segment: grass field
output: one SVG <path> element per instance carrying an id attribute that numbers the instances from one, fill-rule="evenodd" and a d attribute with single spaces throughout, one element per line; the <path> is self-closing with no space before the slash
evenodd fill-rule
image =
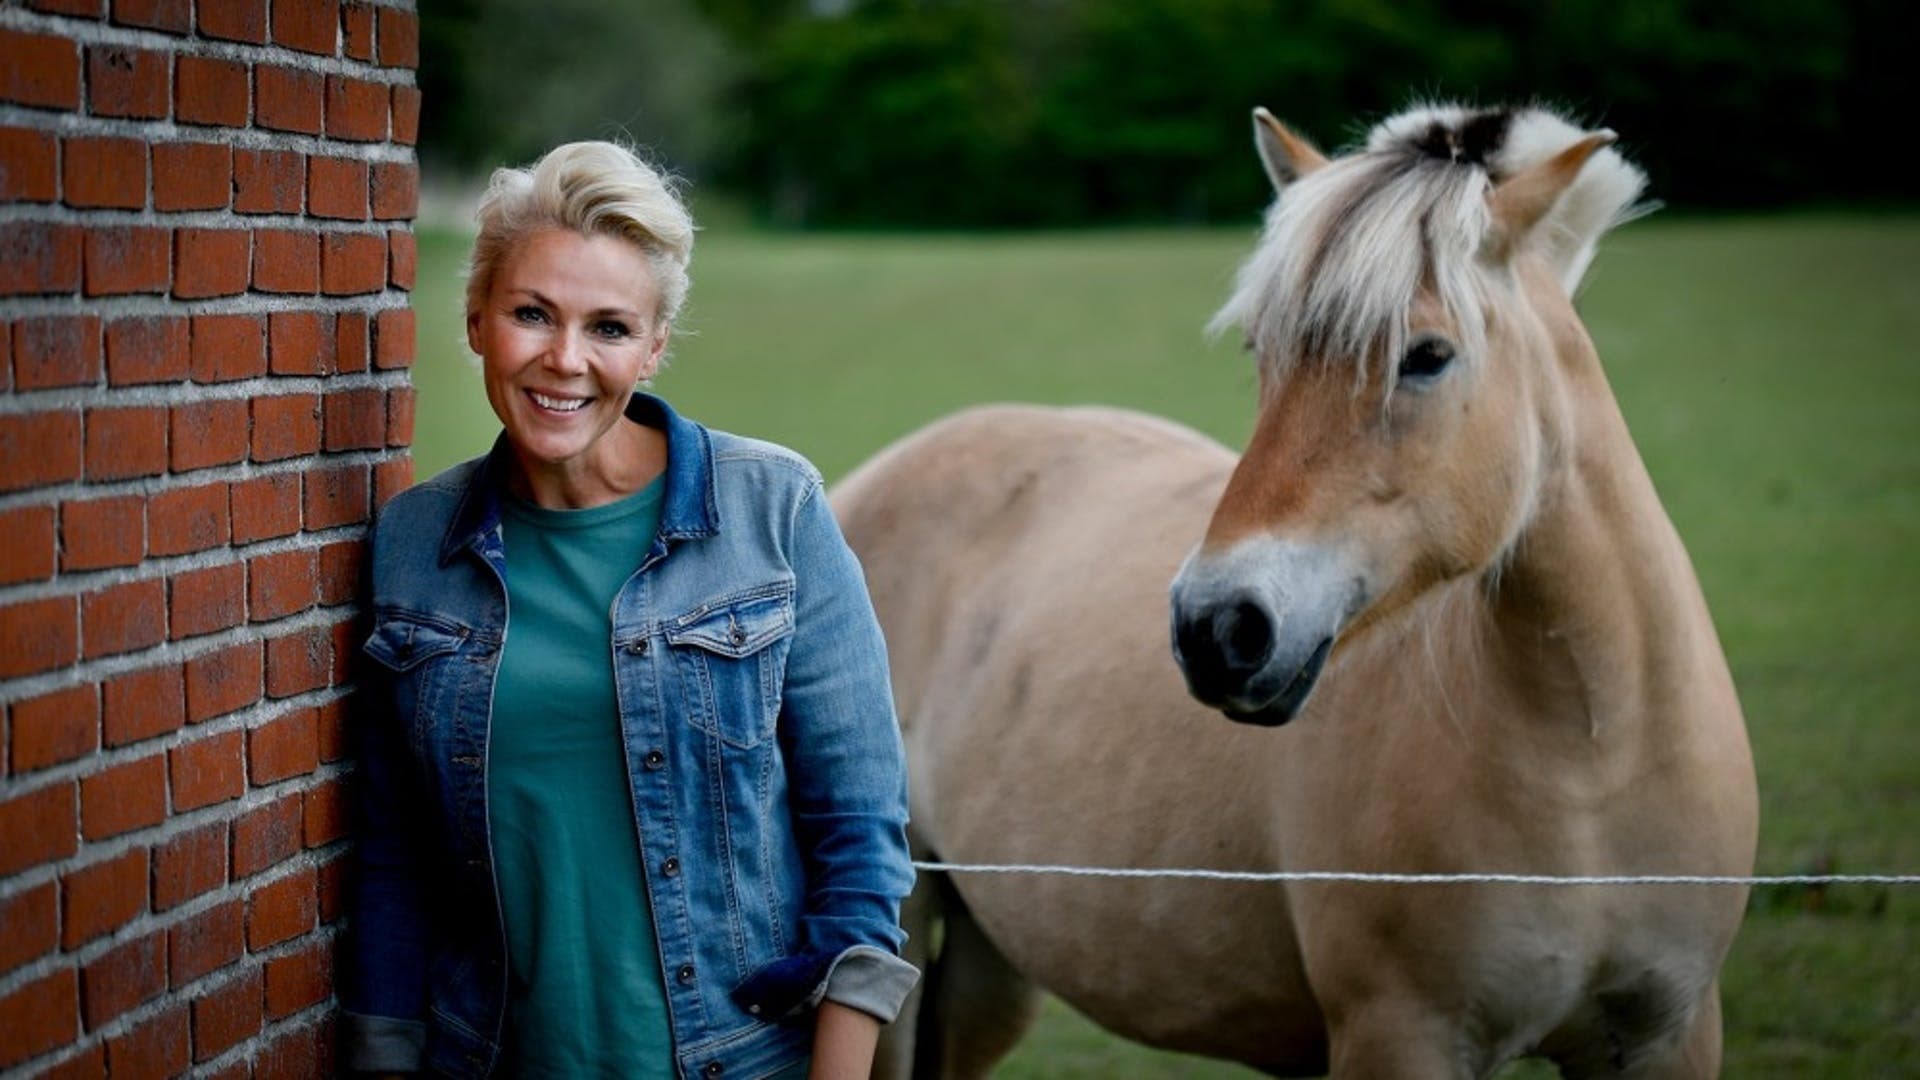
<path id="1" fill-rule="evenodd" d="M 1651 220 L 1622 229 L 1604 248 L 1581 304 L 1646 460 L 1700 573 L 1738 683 L 1755 745 L 1762 795 L 1761 871 L 1920 872 L 1920 360 L 1920 217 L 1795 216 L 1763 219 Z M 792 444 L 836 477 L 895 437 L 963 405 L 992 400 L 1113 403 L 1152 410 L 1240 444 L 1251 426 L 1253 373 L 1233 341 L 1209 345 L 1199 333 L 1251 241 L 1250 229 L 991 236 L 789 236 L 720 225 L 701 237 L 690 307 L 659 390 L 703 422 Z M 1729 1077 L 1920 1077 L 1920 889 L 1758 893 L 1725 973 Z M 460 236 L 428 232 L 420 244 L 419 474 L 485 449 L 497 429 L 459 340 Z M 1001 1074 L 1007 1077 L 1244 1077 L 1242 1070 L 1132 1048 L 1057 1006 Z"/>

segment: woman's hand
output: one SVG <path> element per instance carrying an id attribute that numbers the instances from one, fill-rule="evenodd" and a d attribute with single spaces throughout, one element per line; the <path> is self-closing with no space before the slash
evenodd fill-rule
<path id="1" fill-rule="evenodd" d="M 822 1001 L 817 1010 L 815 1037 L 808 1080 L 865 1080 L 870 1075 L 880 1027 L 879 1020 L 862 1011 L 830 1001 Z"/>

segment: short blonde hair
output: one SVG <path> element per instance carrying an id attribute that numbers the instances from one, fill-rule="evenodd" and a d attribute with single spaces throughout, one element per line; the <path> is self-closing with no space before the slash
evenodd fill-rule
<path id="1" fill-rule="evenodd" d="M 561 144 L 529 167 L 496 169 L 475 213 L 479 228 L 469 257 L 466 304 L 469 315 L 481 308 L 500 260 L 531 232 L 562 227 L 586 235 L 607 235 L 624 239 L 640 248 L 650 263 L 660 295 L 658 317 L 669 324 L 677 316 L 690 284 L 688 270 L 696 228 L 672 181 L 624 146 L 602 141 Z"/>

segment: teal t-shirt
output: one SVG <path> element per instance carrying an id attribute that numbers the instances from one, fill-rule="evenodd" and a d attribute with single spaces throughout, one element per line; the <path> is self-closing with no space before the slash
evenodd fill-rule
<path id="1" fill-rule="evenodd" d="M 548 510 L 505 496 L 502 507 L 509 599 L 508 628 L 493 699 L 488 766 L 489 819 L 507 941 L 509 975 L 505 1059 L 510 1076 L 674 1078 L 674 1054 L 662 972 L 643 872 L 620 727 L 611 655 L 611 607 L 620 588 L 637 568 L 657 532 L 663 481 L 658 479 L 640 492 L 604 506 L 574 511 Z"/>

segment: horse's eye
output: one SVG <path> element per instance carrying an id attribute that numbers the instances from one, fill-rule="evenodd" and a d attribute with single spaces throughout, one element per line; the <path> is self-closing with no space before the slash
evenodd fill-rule
<path id="1" fill-rule="evenodd" d="M 1398 377 L 1402 380 L 1431 380 L 1443 372 L 1455 357 L 1455 349 L 1451 342 L 1439 337 L 1427 337 L 1416 341 L 1408 350 L 1398 365 Z"/>

